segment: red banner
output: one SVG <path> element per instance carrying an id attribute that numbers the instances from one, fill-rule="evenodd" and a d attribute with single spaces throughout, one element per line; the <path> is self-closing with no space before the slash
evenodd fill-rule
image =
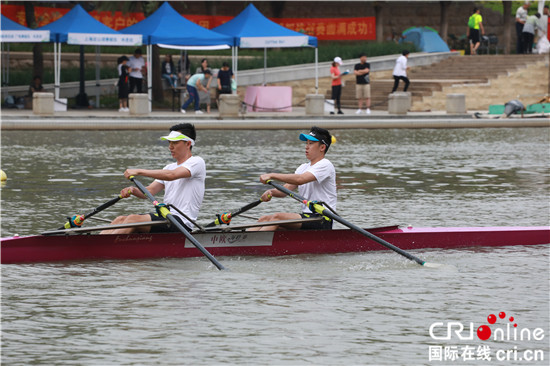
<path id="1" fill-rule="evenodd" d="M 89 14 L 102 23 L 115 30 L 119 30 L 137 23 L 145 18 L 143 13 L 131 13 L 123 14 L 119 11 L 115 12 L 105 11 L 92 11 Z M 35 5 L 35 16 L 39 27 L 46 25 L 60 18 L 72 9 L 64 8 L 36 7 Z M 2 5 L 1 10 L 3 15 L 20 24 L 27 26 L 25 16 L 25 10 L 23 5 Z"/>
<path id="2" fill-rule="evenodd" d="M 376 40 L 376 22 L 375 17 L 358 17 L 356 18 L 275 18 L 271 20 L 285 27 L 295 31 L 318 37 L 319 40 Z M 89 13 L 96 19 L 114 30 L 119 30 L 137 23 L 145 18 L 143 13 L 127 13 L 103 11 L 93 11 Z M 65 8 L 34 7 L 38 26 L 43 26 L 58 19 L 67 13 L 71 9 Z M 186 18 L 203 27 L 212 29 L 234 18 L 229 16 L 185 15 Z M 3 15 L 21 24 L 26 26 L 24 5 L 2 5 L 1 11 Z"/>
<path id="3" fill-rule="evenodd" d="M 320 40 L 376 40 L 376 26 L 375 17 L 363 17 L 359 18 L 291 18 L 271 19 L 281 25 L 292 30 L 310 35 L 315 36 Z"/>

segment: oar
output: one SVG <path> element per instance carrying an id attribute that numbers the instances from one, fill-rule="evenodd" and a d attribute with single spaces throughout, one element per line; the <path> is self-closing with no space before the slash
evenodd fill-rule
<path id="1" fill-rule="evenodd" d="M 166 219 L 173 225 L 178 228 L 195 247 L 204 255 L 220 270 L 225 270 L 226 268 L 211 255 L 190 233 L 177 221 L 164 204 L 160 204 L 154 197 L 146 188 L 142 183 L 136 180 L 134 176 L 130 176 L 129 178 L 138 188 L 153 204 L 160 214 Z"/>
<path id="2" fill-rule="evenodd" d="M 322 215 L 330 218 L 341 223 L 351 229 L 356 231 L 374 241 L 423 266 L 436 268 L 437 267 L 442 267 L 442 264 L 434 263 L 429 263 L 407 252 L 384 240 L 338 216 L 318 203 L 309 201 L 285 187 L 268 180 L 266 183 L 270 185 L 300 202 L 308 206 L 316 212 Z"/>
<path id="3" fill-rule="evenodd" d="M 87 219 L 118 202 L 123 197 L 120 195 L 112 199 L 95 208 L 89 212 L 83 215 L 74 215 L 71 217 L 67 217 L 68 221 L 61 227 L 58 230 L 74 228 L 75 227 L 80 227 L 85 219 Z"/>
<path id="4" fill-rule="evenodd" d="M 213 227 L 219 225 L 225 224 L 229 224 L 232 218 L 237 216 L 257 206 L 264 201 L 259 199 L 240 208 L 232 212 L 220 214 L 216 215 L 217 219 L 213 221 L 204 227 Z"/>

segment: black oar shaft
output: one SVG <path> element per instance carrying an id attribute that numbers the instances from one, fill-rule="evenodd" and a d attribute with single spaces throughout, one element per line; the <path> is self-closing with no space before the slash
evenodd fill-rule
<path id="1" fill-rule="evenodd" d="M 230 213 L 226 214 L 218 215 L 218 218 L 207 225 L 204 227 L 212 227 L 223 224 L 220 220 L 220 216 L 225 215 L 227 215 L 227 218 L 230 222 L 231 218 L 232 218 L 237 216 L 257 206 L 262 202 L 260 198 L 259 200 L 255 201 L 244 206 Z"/>
<path id="2" fill-rule="evenodd" d="M 195 247 L 204 255 L 220 270 L 225 270 L 226 268 L 219 262 L 190 234 L 188 230 L 179 223 L 165 206 L 159 207 L 159 202 L 155 198 L 146 188 L 142 183 L 137 180 L 133 177 L 128 178 L 135 184 L 138 188 L 155 206 L 159 208 L 160 214 L 165 218 L 170 221 L 171 224 L 178 228 Z"/>
<path id="3" fill-rule="evenodd" d="M 121 195 L 118 196 L 110 200 L 95 208 L 89 212 L 83 215 L 80 215 L 80 223 L 78 226 L 86 219 L 93 216 L 111 206 L 118 202 L 121 198 L 122 199 Z M 66 224 L 58 229 L 58 230 L 69 229 L 73 226 L 70 221 L 66 223 L 64 223 Z"/>
<path id="4" fill-rule="evenodd" d="M 314 206 L 316 212 L 339 222 L 353 230 L 354 230 L 374 241 L 421 265 L 425 265 L 425 261 L 407 252 L 384 240 L 338 216 L 331 211 L 319 204 L 315 203 Z M 267 181 L 267 184 L 269 184 L 275 188 L 302 203 L 307 205 L 309 202 L 304 198 L 285 187 L 271 181 Z"/>
<path id="5" fill-rule="evenodd" d="M 86 219 L 113 205 L 123 198 L 120 195 L 116 197 L 92 210 L 84 215 L 85 220 Z"/>

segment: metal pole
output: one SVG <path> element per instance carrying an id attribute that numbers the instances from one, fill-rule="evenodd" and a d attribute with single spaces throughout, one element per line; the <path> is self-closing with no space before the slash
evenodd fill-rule
<path id="1" fill-rule="evenodd" d="M 60 63 L 61 43 L 55 41 L 54 46 L 54 89 L 55 99 L 58 100 L 60 96 Z"/>
<path id="2" fill-rule="evenodd" d="M 149 111 L 151 114 L 152 110 L 152 45 L 150 44 L 148 45 L 147 46 L 147 64 L 148 62 L 147 69 L 147 82 L 149 106 Z"/>
<path id="3" fill-rule="evenodd" d="M 318 81 L 318 49 L 316 46 L 315 51 L 315 94 L 318 94 L 318 86 L 319 88 Z"/>
<path id="4" fill-rule="evenodd" d="M 100 53 L 100 46 L 96 46 L 96 97 L 95 95 L 96 101 L 96 108 L 100 108 L 100 81 L 99 83 L 100 77 L 100 68 L 101 64 Z"/>
<path id="5" fill-rule="evenodd" d="M 6 85 L 9 85 L 9 78 L 10 60 L 10 45 L 8 42 L 7 47 L 7 62 L 6 67 L 7 65 L 6 72 L 6 77 L 5 82 L 6 80 Z"/>
<path id="6" fill-rule="evenodd" d="M 234 71 L 235 79 L 238 87 L 237 77 L 238 65 L 238 46 L 236 46 L 235 49 L 235 67 Z"/>
<path id="7" fill-rule="evenodd" d="M 264 47 L 264 69 L 263 86 L 267 85 L 266 84 L 266 77 L 267 59 L 267 49 L 268 48 Z"/>
<path id="8" fill-rule="evenodd" d="M 58 99 L 57 84 L 57 42 L 54 42 L 54 84 L 54 99 Z"/>

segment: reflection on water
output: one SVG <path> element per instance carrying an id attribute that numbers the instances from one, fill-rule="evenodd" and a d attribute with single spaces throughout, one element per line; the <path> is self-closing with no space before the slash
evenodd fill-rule
<path id="1" fill-rule="evenodd" d="M 224 364 L 407 365 L 430 364 L 428 346 L 490 346 L 494 363 L 496 350 L 542 349 L 544 358 L 528 365 L 548 365 L 548 340 L 519 342 L 433 341 L 427 332 L 432 323 L 455 321 L 480 326 L 490 313 L 507 312 L 523 327 L 541 327 L 549 337 L 549 245 L 531 247 L 479 248 L 456 250 L 418 250 L 413 253 L 428 261 L 454 265 L 459 271 L 426 269 L 390 251 L 334 255 L 310 255 L 269 258 L 233 257 L 218 258 L 232 271 L 219 272 L 205 258 L 17 265 L 2 265 L 2 362 L 6 364 L 78 364 L 87 365 L 128 364 L 197 365 Z M 328 153 L 338 172 L 339 213 L 361 225 L 413 224 L 417 226 L 506 225 L 548 225 L 549 129 L 465 129 L 457 130 L 335 130 L 338 141 Z M 31 234 L 58 227 L 68 214 L 82 213 L 114 197 L 128 183 L 121 174 L 128 167 L 160 168 L 171 160 L 165 144 L 159 141 L 160 131 L 88 132 L 20 132 L 2 132 L 2 167 L 10 179 L 2 191 L 2 236 Z M 208 162 L 207 190 L 200 221 L 211 221 L 214 214 L 256 200 L 265 188 L 257 182 L 259 174 L 268 171 L 292 172 L 304 159 L 304 148 L 295 131 L 200 131 L 195 151 Z M 131 212 L 150 212 L 150 202 L 127 198 L 98 216 L 108 217 Z M 278 199 L 249 211 L 254 217 L 275 210 L 298 210 L 298 204 L 292 199 Z M 472 364 L 458 360 L 447 364 Z"/>
<path id="2" fill-rule="evenodd" d="M 392 130 L 334 130 L 338 142 L 331 147 L 328 156 L 336 167 L 339 198 L 338 211 L 362 225 L 412 224 L 416 226 L 433 226 L 542 225 L 549 223 L 549 208 L 547 200 L 549 183 L 548 129 L 520 129 Z M 165 143 L 158 140 L 160 131 L 110 131 L 100 132 L 78 131 L 4 131 L 2 135 L 2 167 L 10 179 L 2 191 L 2 236 L 14 234 L 27 235 L 56 227 L 67 215 L 89 210 L 116 195 L 123 186 L 130 185 L 121 174 L 128 167 L 160 168 L 171 160 Z M 267 188 L 258 182 L 259 174 L 270 171 L 291 172 L 304 160 L 304 145 L 297 139 L 298 131 L 199 131 L 195 152 L 207 161 L 207 189 L 200 219 L 208 221 L 221 210 L 231 210 L 254 200 Z M 110 218 L 128 212 L 148 212 L 151 208 L 148 202 L 130 198 L 114 206 L 103 215 Z M 280 199 L 260 206 L 250 213 L 256 216 L 275 210 L 297 211 L 294 200 Z"/>

